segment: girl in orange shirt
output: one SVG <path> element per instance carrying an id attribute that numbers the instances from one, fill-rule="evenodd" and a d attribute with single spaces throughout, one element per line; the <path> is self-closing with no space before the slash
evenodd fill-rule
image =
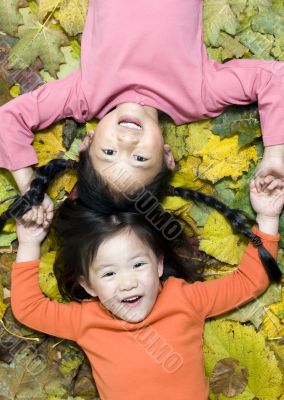
<path id="1" fill-rule="evenodd" d="M 270 278 L 279 282 L 281 274 L 276 262 L 279 218 L 284 202 L 284 189 L 282 181 L 272 177 L 267 189 L 257 192 L 254 179 L 250 185 L 250 200 L 257 215 L 256 220 L 258 225 L 249 230 L 244 216 L 235 212 L 216 200 L 218 206 L 232 223 L 236 231 L 241 232 L 251 239 L 237 270 L 220 279 L 190 284 L 185 280 L 202 280 L 201 266 L 190 259 L 185 233 L 175 228 L 180 224 L 168 213 L 161 218 L 149 220 L 139 213 L 118 213 L 98 214 L 80 202 L 80 198 L 67 200 L 56 219 L 55 225 L 61 237 L 61 251 L 55 269 L 61 294 L 72 301 L 65 305 L 45 298 L 38 285 L 38 271 L 40 252 L 40 244 L 47 234 L 48 227 L 39 219 L 27 227 L 20 219 L 17 223 L 17 232 L 19 243 L 17 259 L 12 269 L 11 304 L 14 315 L 23 324 L 46 333 L 76 341 L 83 349 L 90 361 L 94 378 L 102 400 L 121 400 L 127 398 L 134 400 L 163 398 L 168 399 L 176 398 L 180 400 L 204 400 L 208 398 L 208 383 L 203 372 L 202 335 L 205 319 L 230 310 L 257 296 L 267 288 Z M 183 188 L 171 188 L 171 195 L 181 194 Z M 167 223 L 161 232 L 162 221 Z"/>

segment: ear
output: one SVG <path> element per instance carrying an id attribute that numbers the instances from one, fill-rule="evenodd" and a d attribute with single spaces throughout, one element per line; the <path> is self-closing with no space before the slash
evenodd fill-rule
<path id="1" fill-rule="evenodd" d="M 159 278 L 163 275 L 164 265 L 164 257 L 162 256 L 160 256 L 158 262 L 158 272 Z"/>
<path id="2" fill-rule="evenodd" d="M 85 136 L 81 144 L 80 143 L 79 152 L 84 151 L 89 147 L 92 141 L 95 131 L 89 131 Z"/>
<path id="3" fill-rule="evenodd" d="M 90 287 L 86 281 L 86 279 L 82 276 L 80 276 L 79 281 L 80 286 L 84 288 L 87 293 L 93 297 L 97 297 L 96 293 L 94 289 Z"/>
<path id="4" fill-rule="evenodd" d="M 175 170 L 175 163 L 174 159 L 170 145 L 166 144 L 164 146 L 164 157 L 167 165 L 170 170 Z"/>

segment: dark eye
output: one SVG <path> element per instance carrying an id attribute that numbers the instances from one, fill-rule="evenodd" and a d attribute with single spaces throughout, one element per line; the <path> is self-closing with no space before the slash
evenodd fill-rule
<path id="1" fill-rule="evenodd" d="M 101 277 L 103 278 L 104 277 L 113 276 L 110 274 L 113 274 L 113 272 L 110 272 L 106 273 L 106 274 Z"/>
<path id="2" fill-rule="evenodd" d="M 114 150 L 110 149 L 103 149 L 102 152 L 103 150 L 104 154 L 108 155 L 112 155 L 116 152 Z"/>
<path id="3" fill-rule="evenodd" d="M 134 267 L 138 267 L 142 266 L 146 264 L 145 262 L 138 262 L 140 263 L 136 263 L 134 266 Z"/>
<path id="4" fill-rule="evenodd" d="M 142 162 L 144 162 L 148 160 L 148 159 L 138 155 L 134 155 L 134 157 L 137 161 Z"/>

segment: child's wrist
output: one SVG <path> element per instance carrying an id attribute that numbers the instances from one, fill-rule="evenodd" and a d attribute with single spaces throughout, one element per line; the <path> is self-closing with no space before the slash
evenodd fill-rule
<path id="1" fill-rule="evenodd" d="M 18 170 L 12 171 L 11 172 L 16 182 L 22 196 L 28 189 L 29 191 L 31 181 L 34 179 L 35 175 L 34 170 L 30 167 L 26 167 Z"/>
<path id="2" fill-rule="evenodd" d="M 265 147 L 264 154 L 264 156 L 269 158 L 270 157 L 276 157 L 274 156 L 284 157 L 284 144 L 280 144 L 282 145 L 274 145 Z"/>
<path id="3" fill-rule="evenodd" d="M 275 217 L 263 215 L 258 214 L 256 218 L 256 221 L 258 225 L 259 230 L 260 230 L 265 233 L 267 233 L 271 235 L 274 235 L 278 233 L 279 225 L 279 216 L 273 216 Z"/>
<path id="4" fill-rule="evenodd" d="M 40 258 L 40 245 L 39 243 L 21 242 L 20 241 L 17 252 L 16 262 L 22 262 L 34 260 Z"/>

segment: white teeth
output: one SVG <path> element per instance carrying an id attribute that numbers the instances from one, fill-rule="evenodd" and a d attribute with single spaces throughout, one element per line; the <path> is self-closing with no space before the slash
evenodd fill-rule
<path id="1" fill-rule="evenodd" d="M 138 125 L 134 123 L 130 122 L 122 121 L 124 122 L 120 122 L 119 125 L 131 128 L 133 129 L 142 130 L 142 129 L 143 128 Z"/>
<path id="2" fill-rule="evenodd" d="M 139 298 L 139 296 L 135 296 L 135 297 L 125 299 L 122 301 L 131 301 L 135 300 Z"/>

